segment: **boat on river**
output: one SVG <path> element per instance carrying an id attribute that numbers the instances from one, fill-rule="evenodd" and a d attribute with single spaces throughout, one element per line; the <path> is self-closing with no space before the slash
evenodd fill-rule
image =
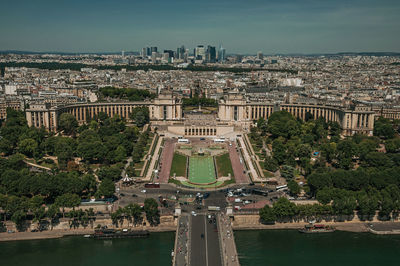
<path id="1" fill-rule="evenodd" d="M 102 228 L 104 229 L 96 229 L 94 233 L 95 234 L 90 235 L 91 238 L 100 239 L 124 238 L 133 238 L 148 237 L 149 235 L 149 231 L 145 230 L 135 230 L 125 229 L 121 230 L 111 229 L 106 229 Z"/>
<path id="2" fill-rule="evenodd" d="M 322 224 L 309 224 L 311 225 L 306 225 L 304 228 L 299 230 L 299 232 L 304 233 L 327 233 L 334 232 L 335 230 L 335 228 L 331 226 Z"/>

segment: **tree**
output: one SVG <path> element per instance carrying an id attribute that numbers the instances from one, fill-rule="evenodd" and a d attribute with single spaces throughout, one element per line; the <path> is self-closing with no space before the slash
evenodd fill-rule
<path id="1" fill-rule="evenodd" d="M 65 208 L 73 208 L 73 209 L 79 205 L 81 201 L 80 197 L 78 195 L 69 193 L 67 193 L 57 197 L 54 204 L 57 206 L 62 208 L 63 218 L 65 215 Z"/>
<path id="2" fill-rule="evenodd" d="M 148 107 L 136 107 L 134 108 L 133 108 L 131 113 L 129 115 L 130 118 L 135 121 L 135 122 L 138 127 L 142 127 L 150 121 L 149 116 L 149 111 Z"/>
<path id="3" fill-rule="evenodd" d="M 293 203 L 291 202 L 287 199 L 283 197 L 280 197 L 273 205 L 273 209 L 274 213 L 276 216 L 278 221 L 287 221 L 293 219 L 294 217 L 298 212 L 297 206 Z"/>
<path id="4" fill-rule="evenodd" d="M 53 225 L 57 222 L 59 214 L 59 207 L 55 204 L 51 204 L 53 205 L 50 205 L 47 211 L 46 215 L 49 219 L 50 220 L 51 230 L 53 229 Z"/>
<path id="5" fill-rule="evenodd" d="M 129 216 L 133 218 L 133 221 L 135 225 L 141 223 L 142 221 L 142 211 L 141 207 L 137 204 L 136 203 L 134 204 L 131 203 L 125 207 L 125 213 L 129 214 Z"/>
<path id="6" fill-rule="evenodd" d="M 13 221 L 15 223 L 16 227 L 18 230 L 19 231 L 25 230 L 26 214 L 23 210 L 16 210 L 11 217 L 11 221 Z"/>
<path id="7" fill-rule="evenodd" d="M 272 135 L 273 138 L 276 138 L 280 136 L 285 138 L 289 138 L 293 136 L 299 135 L 300 131 L 300 125 L 298 121 L 289 112 L 285 111 L 279 111 L 273 113 L 268 120 L 268 127 L 267 125 L 268 130 Z"/>
<path id="8" fill-rule="evenodd" d="M 101 182 L 96 193 L 96 197 L 102 197 L 109 198 L 113 196 L 115 191 L 115 185 L 112 180 L 108 179 L 110 178 L 106 178 L 101 181 Z"/>
<path id="9" fill-rule="evenodd" d="M 28 138 L 29 139 L 24 139 L 21 141 L 19 143 L 18 148 L 19 146 L 19 151 L 29 157 L 33 157 L 34 153 L 38 150 L 38 144 L 34 139 Z"/>
<path id="10" fill-rule="evenodd" d="M 265 205 L 264 207 L 259 210 L 259 212 L 260 218 L 262 223 L 275 223 L 276 219 L 276 216 L 273 209 L 269 205 Z"/>
<path id="11" fill-rule="evenodd" d="M 157 201 L 153 198 L 146 198 L 144 204 L 144 210 L 146 214 L 146 218 L 149 223 L 153 226 L 159 224 L 160 215 L 159 213 Z"/>
<path id="12" fill-rule="evenodd" d="M 271 157 L 266 157 L 264 163 L 264 168 L 269 171 L 273 172 L 277 171 L 279 166 L 275 159 L 274 159 Z"/>
<path id="13" fill-rule="evenodd" d="M 390 139 L 394 137 L 395 135 L 395 131 L 390 120 L 381 116 L 374 122 L 374 131 L 373 129 L 374 136 L 381 137 L 381 138 Z"/>
<path id="14" fill-rule="evenodd" d="M 75 117 L 71 114 L 67 113 L 62 113 L 64 114 L 61 114 L 58 121 L 58 125 L 59 129 L 64 131 L 64 133 L 69 135 L 77 133 L 76 132 L 76 130 L 78 127 L 79 126 L 77 121 Z"/>
<path id="15" fill-rule="evenodd" d="M 287 185 L 288 185 L 289 190 L 292 195 L 297 195 L 299 194 L 301 189 L 297 182 L 293 180 L 289 180 Z"/>

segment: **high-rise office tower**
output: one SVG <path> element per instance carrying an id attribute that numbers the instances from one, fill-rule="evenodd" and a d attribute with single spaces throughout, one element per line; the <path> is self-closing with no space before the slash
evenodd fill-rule
<path id="1" fill-rule="evenodd" d="M 221 44 L 218 52 L 218 61 L 222 63 L 225 62 L 226 58 L 226 49 L 222 47 L 222 46 Z"/>
<path id="2" fill-rule="evenodd" d="M 182 46 L 177 48 L 177 58 L 180 59 L 184 59 L 185 48 L 182 44 Z"/>
<path id="3" fill-rule="evenodd" d="M 155 53 L 159 52 L 157 51 L 157 47 L 151 47 L 151 54 L 153 54 L 153 52 L 157 52 Z"/>
<path id="4" fill-rule="evenodd" d="M 150 47 L 146 47 L 146 54 L 147 56 L 151 56 L 151 48 Z"/>
<path id="5" fill-rule="evenodd" d="M 145 47 L 146 48 L 142 48 L 141 56 L 144 58 L 147 57 L 147 48 Z"/>
<path id="6" fill-rule="evenodd" d="M 164 50 L 164 54 L 167 53 L 168 53 L 169 57 L 169 58 L 173 58 L 174 56 L 174 51 L 170 50 Z"/>
<path id="7" fill-rule="evenodd" d="M 205 57 L 205 49 L 203 45 L 198 45 L 195 49 L 195 60 L 203 60 L 207 59 Z"/>
<path id="8" fill-rule="evenodd" d="M 156 63 L 157 62 L 157 58 L 158 54 L 157 52 L 152 52 L 151 59 L 152 59 L 152 63 Z"/>
<path id="9" fill-rule="evenodd" d="M 216 61 L 216 48 L 213 46 L 208 45 L 206 54 L 206 58 L 207 62 L 211 63 L 215 63 Z"/>
<path id="10" fill-rule="evenodd" d="M 189 49 L 186 49 L 184 53 L 184 54 L 183 58 L 184 62 L 188 62 L 189 53 Z"/>
<path id="11" fill-rule="evenodd" d="M 126 57 L 125 56 L 125 53 L 123 49 L 121 53 L 122 58 Z"/>
<path id="12" fill-rule="evenodd" d="M 258 53 L 257 51 L 257 59 L 262 60 L 263 60 L 263 54 L 260 50 Z"/>

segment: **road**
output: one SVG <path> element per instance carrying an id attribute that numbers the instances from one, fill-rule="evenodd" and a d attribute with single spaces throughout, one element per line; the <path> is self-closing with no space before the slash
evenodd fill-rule
<path id="1" fill-rule="evenodd" d="M 191 223 L 191 248 L 190 246 L 191 258 L 191 266 L 222 266 L 221 255 L 218 236 L 217 224 L 213 222 L 213 219 L 208 219 L 206 215 L 198 215 L 196 216 L 192 216 Z"/>

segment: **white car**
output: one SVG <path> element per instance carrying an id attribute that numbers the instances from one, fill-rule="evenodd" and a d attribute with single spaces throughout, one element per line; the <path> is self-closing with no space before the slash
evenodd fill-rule
<path id="1" fill-rule="evenodd" d="M 194 216 L 198 216 L 197 215 L 195 211 L 193 211 L 190 213 Z"/>
<path id="2" fill-rule="evenodd" d="M 146 190 L 141 190 L 142 193 L 146 193 Z"/>

